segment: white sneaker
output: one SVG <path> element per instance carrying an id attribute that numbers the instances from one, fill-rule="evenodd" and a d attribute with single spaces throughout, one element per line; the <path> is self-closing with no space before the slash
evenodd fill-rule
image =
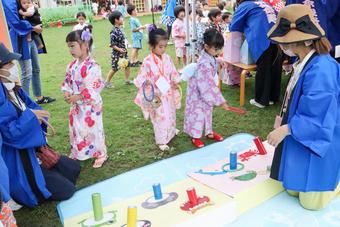
<path id="1" fill-rule="evenodd" d="M 255 99 L 251 99 L 250 102 L 250 104 L 255 106 L 259 108 L 263 108 L 261 109 L 265 108 L 265 106 L 255 101 Z"/>
<path id="2" fill-rule="evenodd" d="M 22 208 L 23 206 L 17 203 L 12 199 L 8 201 L 7 204 L 11 209 L 12 211 L 16 211 Z"/>
<path id="3" fill-rule="evenodd" d="M 105 82 L 105 83 L 104 87 L 110 89 L 114 88 L 113 84 L 110 82 Z"/>
<path id="4" fill-rule="evenodd" d="M 269 105 L 274 105 L 274 102 L 273 101 L 269 101 Z"/>
<path id="5" fill-rule="evenodd" d="M 160 150 L 162 151 L 166 151 L 170 149 L 168 145 L 164 144 L 166 145 L 159 145 Z"/>

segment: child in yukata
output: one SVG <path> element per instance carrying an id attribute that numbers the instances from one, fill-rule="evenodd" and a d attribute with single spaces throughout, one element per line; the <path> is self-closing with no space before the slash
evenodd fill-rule
<path id="1" fill-rule="evenodd" d="M 186 59 L 186 53 L 185 42 L 186 36 L 184 20 L 185 14 L 185 10 L 183 6 L 176 6 L 174 10 L 174 12 L 176 19 L 173 24 L 172 27 L 172 37 L 175 45 L 176 55 L 176 63 L 179 68 L 181 68 L 185 65 Z"/>
<path id="2" fill-rule="evenodd" d="M 205 31 L 205 25 L 202 21 L 203 17 L 203 13 L 202 10 L 196 10 L 196 26 L 197 38 L 195 54 L 197 55 L 201 55 L 200 54 L 203 49 L 203 45 L 204 43 L 203 39 L 203 35 Z"/>
<path id="3" fill-rule="evenodd" d="M 112 67 L 107 76 L 105 83 L 105 88 L 113 88 L 113 86 L 111 82 L 112 78 L 119 69 L 118 63 L 121 57 L 122 58 L 128 59 L 126 43 L 125 45 L 125 39 L 126 39 L 123 31 L 121 27 L 124 23 L 123 16 L 119 11 L 115 11 L 109 15 L 109 20 L 110 22 L 113 26 L 112 30 L 110 33 L 110 46 L 112 49 L 112 54 L 111 59 Z M 125 84 L 127 85 L 131 85 L 134 83 L 133 82 L 129 80 L 130 74 L 130 70 L 129 66 L 131 64 L 128 64 L 128 65 L 125 69 Z"/>
<path id="4" fill-rule="evenodd" d="M 67 35 L 66 40 L 70 53 L 74 58 L 67 68 L 65 79 L 61 88 L 64 94 L 64 100 L 71 105 L 69 116 L 69 134 L 71 149 L 70 159 L 86 160 L 91 158 L 95 159 L 93 168 L 100 168 L 108 158 L 102 119 L 103 109 L 103 103 L 100 93 L 104 87 L 104 83 L 101 76 L 101 68 L 90 55 L 90 52 L 93 41 L 90 28 L 85 26 L 84 29 L 73 31 Z"/>
<path id="5" fill-rule="evenodd" d="M 141 108 L 145 119 L 150 118 L 153 125 L 156 143 L 162 151 L 170 149 L 169 148 L 168 144 L 179 131 L 176 127 L 176 109 L 179 109 L 181 104 L 181 96 L 178 85 L 180 78 L 172 61 L 170 56 L 165 53 L 168 40 L 168 36 L 167 32 L 159 28 L 152 30 L 149 34 L 149 43 L 151 52 L 144 60 L 137 77 L 134 81 L 134 83 L 139 90 L 134 102 Z"/>
<path id="6" fill-rule="evenodd" d="M 211 9 L 208 15 L 208 17 L 210 21 L 209 26 L 208 24 L 207 29 L 213 28 L 220 32 L 220 33 L 222 32 L 222 28 L 221 28 L 220 24 L 222 20 L 222 12 L 218 9 L 214 8 L 216 9 Z"/>
<path id="7" fill-rule="evenodd" d="M 223 137 L 212 130 L 212 114 L 214 106 L 220 106 L 226 110 L 240 114 L 244 114 L 245 110 L 229 106 L 220 91 L 214 80 L 214 77 L 217 72 L 217 61 L 215 57 L 220 54 L 224 45 L 224 40 L 222 34 L 215 29 L 208 29 L 204 34 L 204 50 L 197 64 L 197 75 L 190 77 L 187 88 L 186 101 L 184 120 L 184 132 L 190 136 L 195 147 L 200 148 L 205 145 L 201 139 L 204 130 L 206 138 L 218 141 L 222 141 Z"/>

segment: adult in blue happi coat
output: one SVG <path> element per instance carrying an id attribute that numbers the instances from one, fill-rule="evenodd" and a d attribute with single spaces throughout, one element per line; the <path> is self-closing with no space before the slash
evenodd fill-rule
<path id="1" fill-rule="evenodd" d="M 19 61 L 21 68 L 21 82 L 23 90 L 29 95 L 30 93 L 30 85 L 32 81 L 33 94 L 36 98 L 36 102 L 39 104 L 49 103 L 55 101 L 55 99 L 47 96 L 43 96 L 42 93 L 40 75 L 40 65 L 38 55 L 38 51 L 37 47 L 35 43 L 32 39 L 30 35 L 33 31 L 39 34 L 43 31 L 41 25 L 37 25 L 33 27 L 30 23 L 19 16 L 18 9 L 18 1 L 14 0 L 2 0 L 3 5 L 7 23 L 9 28 L 9 31 L 13 49 L 15 53 L 21 54 Z M 46 49 L 44 46 L 43 52 L 46 53 Z"/>
<path id="2" fill-rule="evenodd" d="M 8 176 L 8 180 L 1 178 L 0 182 L 4 188 L 6 199 L 10 197 L 18 203 L 29 207 L 33 207 L 45 200 L 64 200 L 69 198 L 75 193 L 75 183 L 79 173 L 80 169 L 79 163 L 64 156 L 63 155 L 53 168 L 47 169 L 40 165 L 36 155 L 36 148 L 46 145 L 46 140 L 44 132 L 46 132 L 46 124 L 44 122 L 49 115 L 47 111 L 42 110 L 41 107 L 31 100 L 16 82 L 19 78 L 17 66 L 12 61 L 17 60 L 22 56 L 9 52 L 4 45 L 0 43 L 0 134 L 2 135 L 1 158 L 1 172 Z"/>
<path id="3" fill-rule="evenodd" d="M 272 43 L 266 36 L 267 33 L 275 23 L 277 13 L 272 6 L 262 1 L 248 0 L 237 0 L 237 6 L 238 5 L 234 14 L 229 28 L 231 32 L 243 32 L 248 43 L 250 52 L 257 65 L 257 71 L 255 79 L 255 98 L 250 100 L 250 104 L 254 105 L 260 108 L 264 108 L 266 106 L 271 105 L 279 101 L 281 84 L 282 62 L 282 56 L 277 45 Z"/>
<path id="4" fill-rule="evenodd" d="M 282 118 L 277 117 L 277 123 L 281 121 L 277 128 L 268 135 L 268 142 L 276 148 L 272 166 L 271 177 L 282 182 L 289 194 L 299 197 L 300 204 L 306 209 L 317 210 L 324 208 L 340 191 L 340 99 L 340 66 L 329 54 L 331 46 L 321 26 L 315 21 L 312 10 L 307 6 L 300 4 L 291 4 L 280 11 L 275 25 L 268 34 L 269 38 L 278 43 L 286 54 L 290 56 L 297 56 L 298 60 L 294 65 L 294 73 L 288 84 L 281 114 Z"/>

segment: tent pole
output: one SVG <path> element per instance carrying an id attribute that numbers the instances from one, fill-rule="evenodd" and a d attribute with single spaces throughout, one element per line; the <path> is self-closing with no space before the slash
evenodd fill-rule
<path id="1" fill-rule="evenodd" d="M 186 65 L 188 64 L 189 55 L 190 41 L 190 37 L 189 20 L 189 3 L 188 1 L 190 0 L 185 0 L 185 19 L 186 35 L 186 40 L 185 44 L 186 50 L 186 62 L 183 64 Z"/>

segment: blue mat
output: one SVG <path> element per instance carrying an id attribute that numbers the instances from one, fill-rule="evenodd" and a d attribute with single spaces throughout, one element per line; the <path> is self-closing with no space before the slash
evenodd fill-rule
<path id="1" fill-rule="evenodd" d="M 242 151 L 246 149 L 253 144 L 253 135 L 243 133 L 234 135 L 219 143 L 215 143 L 206 147 L 179 155 L 165 160 L 160 161 L 144 167 L 127 172 L 83 189 L 79 191 L 69 200 L 59 203 L 57 207 L 61 222 L 67 219 L 92 210 L 91 201 L 91 194 L 95 192 L 101 193 L 104 207 L 115 202 L 139 195 L 150 191 L 150 186 L 156 182 L 160 182 L 163 186 L 168 185 L 187 178 L 187 172 L 198 169 L 227 157 L 227 150 Z M 310 227 L 319 226 L 340 226 L 340 197 L 333 201 L 327 209 L 317 212 L 307 211 L 300 206 L 297 199 L 287 195 L 284 191 L 270 200 L 244 214 L 235 222 L 227 226 L 237 227 L 254 226 L 273 227 L 306 226 Z"/>

